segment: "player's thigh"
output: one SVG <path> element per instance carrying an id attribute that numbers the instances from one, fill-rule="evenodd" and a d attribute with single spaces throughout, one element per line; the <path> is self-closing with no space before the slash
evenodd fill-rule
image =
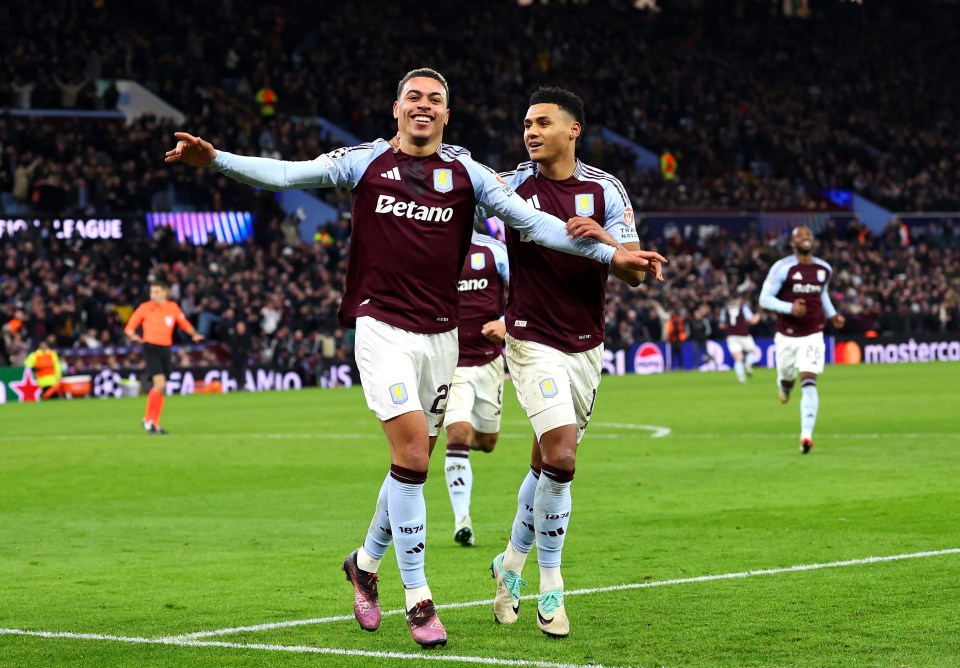
<path id="1" fill-rule="evenodd" d="M 469 422 L 473 409 L 475 401 L 474 383 L 473 382 L 477 367 L 456 367 L 449 392 L 444 421 L 447 426 L 461 422 Z"/>
<path id="2" fill-rule="evenodd" d="M 583 436 L 591 418 L 595 405 L 601 377 L 603 346 L 601 345 L 591 350 L 567 355 L 567 367 L 578 430 L 577 440 L 578 444 Z"/>
<path id="3" fill-rule="evenodd" d="M 546 432 L 561 426 L 577 424 L 577 420 L 568 372 L 564 353 L 538 343 L 507 337 L 507 351 L 508 363 L 519 402 L 530 420 L 538 439 Z"/>
<path id="4" fill-rule="evenodd" d="M 419 335 L 421 346 L 418 391 L 430 437 L 436 437 L 441 431 L 449 399 L 450 389 L 454 376 L 459 355 L 458 332 L 454 330 L 438 334 Z"/>
<path id="5" fill-rule="evenodd" d="M 801 373 L 812 373 L 818 375 L 822 374 L 824 369 L 825 355 L 825 344 L 822 332 L 820 332 L 800 338 L 798 349 L 797 369 Z"/>
<path id="6" fill-rule="evenodd" d="M 474 401 L 470 417 L 470 421 L 476 432 L 487 434 L 495 434 L 499 432 L 501 423 L 504 370 L 502 358 L 498 356 L 495 360 L 479 367 L 475 367 L 473 382 Z"/>
<path id="7" fill-rule="evenodd" d="M 420 375 L 418 365 L 420 343 L 416 338 L 422 336 L 393 327 L 369 317 L 362 317 L 357 320 L 355 342 L 355 357 L 367 405 L 382 422 L 409 412 L 422 410 L 419 388 Z"/>
<path id="8" fill-rule="evenodd" d="M 737 355 L 742 355 L 743 351 L 742 338 L 738 336 L 729 336 L 726 340 L 728 350 L 735 359 Z"/>
<path id="9" fill-rule="evenodd" d="M 790 337 L 778 332 L 775 336 L 776 362 L 777 373 L 779 378 L 785 380 L 792 380 L 796 378 L 797 372 L 797 365 L 799 349 L 799 337 Z"/>

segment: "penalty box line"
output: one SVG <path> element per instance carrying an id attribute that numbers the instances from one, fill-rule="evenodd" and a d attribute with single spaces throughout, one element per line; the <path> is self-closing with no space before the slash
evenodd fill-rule
<path id="1" fill-rule="evenodd" d="M 366 658 L 452 662 L 527 668 L 606 668 L 600 664 L 575 664 L 533 660 L 523 660 L 463 655 L 449 655 L 440 650 L 433 653 L 410 653 L 386 651 L 372 651 L 338 648 L 226 642 L 227 641 L 207 641 L 168 637 L 164 638 L 152 638 L 98 634 L 39 631 L 32 631 L 20 629 L 0 628 L 0 635 L 118 642 L 131 644 L 188 647 L 211 647 L 246 650 L 253 650 L 307 654 L 334 655 Z"/>
<path id="2" fill-rule="evenodd" d="M 563 592 L 565 597 L 658 587 L 664 586 L 747 578 L 764 575 L 770 575 L 863 565 L 911 559 L 926 558 L 960 553 L 960 547 L 940 550 L 846 560 L 833 562 L 798 565 L 787 567 L 752 570 L 730 573 L 698 576 L 685 578 L 580 589 Z M 164 639 L 177 640 L 191 640 L 249 632 L 256 632 L 276 629 L 354 620 L 353 614 L 332 616 L 226 628 L 169 636 Z M 492 605 L 493 599 L 470 601 L 436 605 L 437 610 L 463 608 Z M 382 616 L 398 615 L 405 613 L 403 609 L 383 611 Z M 520 600 L 536 600 L 538 595 L 524 595 Z"/>

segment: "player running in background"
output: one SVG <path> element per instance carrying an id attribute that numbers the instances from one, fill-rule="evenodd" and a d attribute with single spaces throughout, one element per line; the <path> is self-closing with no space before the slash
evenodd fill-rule
<path id="1" fill-rule="evenodd" d="M 348 270 L 339 316 L 342 325 L 356 328 L 355 354 L 367 404 L 381 422 L 390 449 L 391 467 L 379 493 L 374 516 L 363 545 L 344 560 L 343 568 L 354 587 L 354 613 L 362 629 L 375 631 L 381 622 L 376 575 L 387 547 L 393 542 L 405 590 L 407 621 L 415 642 L 429 648 L 446 644 L 447 634 L 436 613 L 425 575 L 426 515 L 423 492 L 430 455 L 440 429 L 458 356 L 459 274 L 469 247 L 476 204 L 485 203 L 510 225 L 542 244 L 627 270 L 641 270 L 661 256 L 613 248 L 590 239 L 571 239 L 563 222 L 530 206 L 486 167 L 474 162 L 466 149 L 442 143 L 443 130 L 449 119 L 449 88 L 441 74 L 427 68 L 410 71 L 399 83 L 392 113 L 397 120 L 401 150 L 395 152 L 385 140 L 335 150 L 313 160 L 298 162 L 239 156 L 216 150 L 210 143 L 185 133 L 176 133 L 178 145 L 167 153 L 166 161 L 212 167 L 241 182 L 271 190 L 343 186 L 351 191 L 352 232 Z M 573 231 L 593 221 L 567 221 Z"/>
<path id="2" fill-rule="evenodd" d="M 147 396 L 146 412 L 142 422 L 143 428 L 149 433 L 161 435 L 168 433 L 159 425 L 164 403 L 166 380 L 172 370 L 171 353 L 170 349 L 173 342 L 173 330 L 178 326 L 183 330 L 196 342 L 205 338 L 195 330 L 176 303 L 168 300 L 169 286 L 158 279 L 150 284 L 150 300 L 142 303 L 134 312 L 125 327 L 125 334 L 136 343 L 142 343 L 147 375 L 151 378 L 152 386 Z M 135 332 L 142 326 L 142 336 Z"/>
<path id="3" fill-rule="evenodd" d="M 460 297 L 459 358 L 451 386 L 445 419 L 446 445 L 445 475 L 455 520 L 454 540 L 465 546 L 473 546 L 475 541 L 470 513 L 473 476 L 469 455 L 471 449 L 490 453 L 495 448 L 500 430 L 504 368 L 502 355 L 505 325 L 502 319 L 505 289 L 509 283 L 507 251 L 504 242 L 473 232 L 469 251 L 461 272 L 459 284 Z"/>
<path id="4" fill-rule="evenodd" d="M 738 382 L 742 384 L 746 382 L 746 376 L 752 377 L 752 367 L 757 348 L 753 337 L 750 333 L 750 327 L 758 323 L 760 319 L 760 315 L 753 312 L 748 302 L 741 296 L 736 296 L 729 300 L 725 308 L 721 311 L 719 323 L 720 330 L 725 332 L 727 347 L 734 360 L 734 369 Z"/>
<path id="5" fill-rule="evenodd" d="M 593 411 L 601 373 L 605 316 L 607 267 L 532 244 L 520 230 L 507 230 L 511 277 L 506 312 L 508 366 L 520 402 L 535 431 L 530 468 L 519 489 L 518 508 L 506 550 L 495 557 L 490 569 L 497 584 L 493 615 L 500 624 L 517 622 L 522 571 L 529 553 L 535 543 L 540 571 L 540 591 L 537 614 L 539 628 L 550 637 L 568 636 L 569 623 L 564 604 L 561 556 L 571 514 L 571 485 L 575 471 L 576 453 Z M 524 122 L 524 142 L 531 160 L 501 175 L 519 195 L 539 209 L 561 217 L 590 216 L 604 222 L 602 228 L 592 221 L 582 231 L 591 234 L 603 228 L 627 248 L 640 249 L 630 201 L 619 180 L 576 159 L 576 144 L 584 123 L 583 101 L 575 94 L 559 88 L 544 88 L 533 93 Z M 613 268 L 614 275 L 634 287 L 643 282 L 643 272 Z M 646 268 L 663 280 L 658 263 Z"/>
<path id="6" fill-rule="evenodd" d="M 814 236 L 807 226 L 793 228 L 790 244 L 794 251 L 793 255 L 781 259 L 772 266 L 762 286 L 759 302 L 761 307 L 777 313 L 777 330 L 775 337 L 778 395 L 781 403 L 787 404 L 799 372 L 802 396 L 800 403 L 801 422 L 800 451 L 806 455 L 813 447 L 813 433 L 818 411 L 817 376 L 824 371 L 825 346 L 823 332 L 827 317 L 838 330 L 845 325 L 845 318 L 836 311 L 828 293 L 828 285 L 833 271 L 828 263 L 812 255 Z"/>

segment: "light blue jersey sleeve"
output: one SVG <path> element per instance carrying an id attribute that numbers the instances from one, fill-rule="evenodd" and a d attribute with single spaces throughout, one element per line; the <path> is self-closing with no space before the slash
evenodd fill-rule
<path id="1" fill-rule="evenodd" d="M 536 242 L 546 247 L 563 252 L 587 257 L 609 265 L 616 249 L 591 239 L 572 239 L 567 236 L 565 222 L 558 218 L 537 209 L 522 198 L 490 169 L 476 162 L 469 157 L 461 155 L 456 158 L 466 167 L 474 188 L 477 201 L 500 218 L 505 224 L 526 235 Z"/>
<path id="2" fill-rule="evenodd" d="M 780 260 L 772 266 L 762 286 L 759 301 L 760 306 L 766 310 L 784 314 L 792 313 L 792 302 L 781 300 L 776 296 L 786 280 L 792 257 L 788 257 Z"/>
<path id="3" fill-rule="evenodd" d="M 386 141 L 379 139 L 374 142 L 351 147 L 338 148 L 309 161 L 287 161 L 264 158 L 241 156 L 219 150 L 210 166 L 218 170 L 226 176 L 243 183 L 272 191 L 295 189 L 339 187 L 350 189 L 355 187 L 372 161 L 391 147 Z"/>
<path id="4" fill-rule="evenodd" d="M 490 250 L 493 257 L 498 274 L 506 285 L 509 283 L 509 264 L 508 255 L 505 243 L 497 239 L 486 234 L 480 233 L 475 230 L 472 234 L 471 243 L 482 246 Z"/>
<path id="5" fill-rule="evenodd" d="M 600 182 L 602 186 L 605 200 L 605 216 L 604 227 L 619 243 L 639 243 L 639 238 L 636 230 L 633 211 L 625 190 L 620 182 L 612 177 L 609 178 L 613 181 L 605 179 Z"/>
<path id="6" fill-rule="evenodd" d="M 824 284 L 821 294 L 821 298 L 824 314 L 826 318 L 831 319 L 837 315 L 837 311 L 833 304 L 828 292 L 829 281 Z M 833 271 L 831 266 L 826 262 L 818 258 L 814 258 L 816 263 L 823 266 L 829 270 L 829 276 L 832 278 Z"/>

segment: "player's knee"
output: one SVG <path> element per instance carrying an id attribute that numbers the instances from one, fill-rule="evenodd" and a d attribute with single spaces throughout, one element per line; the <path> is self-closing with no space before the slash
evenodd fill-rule
<path id="1" fill-rule="evenodd" d="M 470 444 L 473 439 L 472 429 L 468 422 L 457 422 L 446 427 L 446 437 L 447 443 Z"/>
<path id="2" fill-rule="evenodd" d="M 165 391 L 166 380 L 162 377 L 158 377 L 153 379 L 153 386 L 159 393 L 163 394 Z"/>
<path id="3" fill-rule="evenodd" d="M 544 454 L 542 461 L 543 466 L 547 466 L 564 471 L 571 471 L 575 469 L 576 463 L 576 447 L 555 450 Z"/>
<path id="4" fill-rule="evenodd" d="M 487 453 L 491 452 L 495 449 L 498 439 L 498 433 L 477 433 L 475 442 L 477 449 Z"/>

